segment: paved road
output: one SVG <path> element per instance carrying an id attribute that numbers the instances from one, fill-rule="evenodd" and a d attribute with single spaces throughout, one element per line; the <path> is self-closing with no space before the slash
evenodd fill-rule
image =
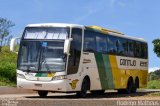
<path id="1" fill-rule="evenodd" d="M 139 92 L 135 94 L 129 94 L 131 95 L 123 94 L 119 94 L 115 91 L 108 91 L 103 95 L 98 95 L 88 94 L 86 98 L 78 98 L 74 95 L 76 94 L 55 93 L 51 93 L 45 98 L 40 98 L 36 93 L 26 94 L 1 94 L 0 97 L 0 106 L 2 105 L 3 106 L 107 106 L 137 106 L 135 105 L 144 106 L 152 106 L 152 105 L 156 106 L 160 106 L 160 96 L 158 97 L 152 97 L 144 96 L 153 92 L 159 92 L 159 90 L 139 90 Z"/>

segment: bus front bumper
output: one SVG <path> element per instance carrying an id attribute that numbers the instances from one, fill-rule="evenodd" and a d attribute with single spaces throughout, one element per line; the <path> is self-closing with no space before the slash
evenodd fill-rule
<path id="1" fill-rule="evenodd" d="M 17 87 L 20 88 L 26 89 L 39 90 L 54 91 L 62 92 L 66 92 L 67 90 L 67 85 L 66 87 L 67 83 L 67 80 L 65 79 L 61 80 L 47 81 L 32 81 L 24 79 L 18 78 L 17 79 Z"/>

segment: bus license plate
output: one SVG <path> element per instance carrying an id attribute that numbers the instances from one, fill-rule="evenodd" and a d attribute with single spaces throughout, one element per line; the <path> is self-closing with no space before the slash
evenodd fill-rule
<path id="1" fill-rule="evenodd" d="M 36 87 L 42 87 L 42 84 L 35 84 Z"/>

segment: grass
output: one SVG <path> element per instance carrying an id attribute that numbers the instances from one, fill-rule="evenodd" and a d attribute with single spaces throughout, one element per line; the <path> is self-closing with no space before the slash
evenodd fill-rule
<path id="1" fill-rule="evenodd" d="M 7 79 L 9 78 L 1 77 L 0 77 L 0 86 L 16 86 L 16 82 L 14 82 Z"/>
<path id="2" fill-rule="evenodd" d="M 9 46 L 4 46 L 3 48 L 2 46 L 2 51 L 0 53 L 0 86 L 15 86 L 16 84 L 16 68 L 17 54 L 13 53 L 9 51 Z"/>
<path id="3" fill-rule="evenodd" d="M 153 80 L 149 81 L 147 85 L 147 89 L 160 89 L 160 80 Z"/>
<path id="4" fill-rule="evenodd" d="M 154 93 L 150 93 L 144 96 L 151 97 L 160 97 L 160 92 L 152 92 Z"/>

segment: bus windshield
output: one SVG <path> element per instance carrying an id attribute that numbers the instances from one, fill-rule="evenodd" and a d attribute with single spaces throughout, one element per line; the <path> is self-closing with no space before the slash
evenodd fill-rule
<path id="1" fill-rule="evenodd" d="M 19 51 L 18 68 L 19 70 L 28 71 L 36 71 L 55 72 L 64 71 L 65 69 L 65 55 L 63 53 L 64 41 L 40 41 L 26 40 L 22 40 L 21 45 L 21 47 Z"/>

